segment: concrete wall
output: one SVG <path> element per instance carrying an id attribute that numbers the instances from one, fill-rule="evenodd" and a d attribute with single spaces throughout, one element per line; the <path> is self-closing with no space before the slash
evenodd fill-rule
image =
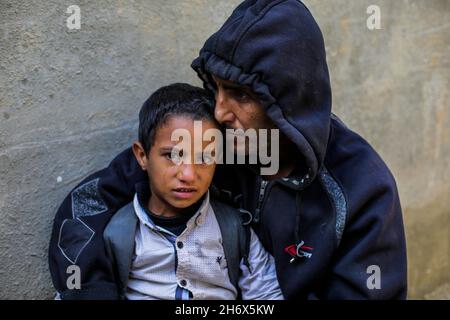
<path id="1" fill-rule="evenodd" d="M 0 0 L 0 299 L 50 299 L 53 292 L 47 268 L 47 249 L 52 219 L 59 204 L 72 187 L 85 176 L 103 167 L 136 137 L 137 112 L 148 95 L 159 86 L 177 81 L 199 83 L 189 66 L 207 36 L 217 29 L 239 1 L 200 0 L 72 1 L 24 1 Z M 449 76 L 450 2 L 446 0 L 377 1 L 353 0 L 323 1 L 311 0 L 306 2 L 322 27 L 326 41 L 334 94 L 334 110 L 346 122 L 370 141 L 388 163 L 398 181 L 407 229 L 409 260 L 410 298 L 420 298 L 443 283 L 449 282 L 450 253 L 450 169 Z M 380 5 L 382 30 L 369 31 L 366 26 L 366 8 L 371 4 Z M 67 30 L 67 7 L 74 4 L 81 6 L 81 30 Z"/>

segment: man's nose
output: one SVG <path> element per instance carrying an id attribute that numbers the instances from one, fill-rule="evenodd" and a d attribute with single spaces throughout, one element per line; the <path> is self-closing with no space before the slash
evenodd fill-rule
<path id="1" fill-rule="evenodd" d="M 235 117 L 231 110 L 228 99 L 221 89 L 219 89 L 216 93 L 215 98 L 216 102 L 214 111 L 214 115 L 217 121 L 222 124 L 231 126 L 235 119 Z"/>
<path id="2" fill-rule="evenodd" d="M 177 178 L 181 181 L 187 183 L 191 183 L 195 181 L 195 165 L 193 164 L 181 164 L 179 167 L 177 174 Z"/>

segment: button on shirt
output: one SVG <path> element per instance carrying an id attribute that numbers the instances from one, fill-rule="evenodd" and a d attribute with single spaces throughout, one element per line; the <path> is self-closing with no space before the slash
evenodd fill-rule
<path id="1" fill-rule="evenodd" d="M 155 224 L 141 204 L 136 193 L 133 202 L 134 208 L 139 221 L 135 237 L 135 248 L 127 286 L 126 295 L 127 299 L 180 299 L 184 300 L 195 299 L 222 299 L 231 300 L 237 298 L 237 291 L 230 281 L 227 268 L 227 264 L 222 245 L 222 239 L 220 229 L 212 208 L 209 203 L 209 193 L 207 193 L 196 213 L 187 221 L 185 229 L 179 236 Z M 273 258 L 265 250 L 252 230 L 251 237 L 249 259 L 251 274 L 241 261 L 241 276 L 239 283 L 243 299 L 283 299 L 276 276 Z"/>

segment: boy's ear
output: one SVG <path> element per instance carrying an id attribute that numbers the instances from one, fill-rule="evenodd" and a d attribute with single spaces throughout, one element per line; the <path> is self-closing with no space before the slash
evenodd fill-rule
<path id="1" fill-rule="evenodd" d="M 132 149 L 137 161 L 138 161 L 139 164 L 144 171 L 146 170 L 148 158 L 143 147 L 139 141 L 134 141 L 132 145 Z"/>

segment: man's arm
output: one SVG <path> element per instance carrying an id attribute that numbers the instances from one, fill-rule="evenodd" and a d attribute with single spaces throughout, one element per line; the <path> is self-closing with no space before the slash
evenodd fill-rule
<path id="1" fill-rule="evenodd" d="M 114 267 L 107 257 L 103 240 L 103 232 L 112 215 L 131 200 L 135 192 L 135 184 L 147 177 L 139 166 L 130 147 L 117 156 L 106 168 L 91 175 L 85 179 L 64 199 L 55 216 L 49 248 L 49 268 L 54 286 L 62 299 L 115 299 L 120 298 L 117 290 Z"/>
<path id="2" fill-rule="evenodd" d="M 324 279 L 321 285 L 322 290 L 309 295 L 309 299 L 405 299 L 407 291 L 407 270 L 406 247 L 401 208 L 396 185 L 393 177 L 388 172 L 384 172 L 384 178 L 374 177 L 371 182 L 361 186 L 358 190 L 354 190 L 353 194 L 348 195 L 351 200 L 350 211 L 341 242 L 335 253 L 330 269 L 329 279 Z"/>

